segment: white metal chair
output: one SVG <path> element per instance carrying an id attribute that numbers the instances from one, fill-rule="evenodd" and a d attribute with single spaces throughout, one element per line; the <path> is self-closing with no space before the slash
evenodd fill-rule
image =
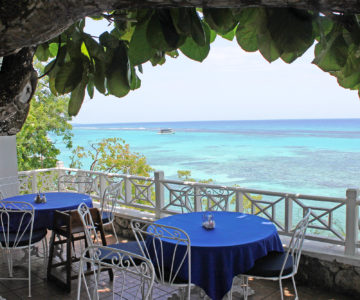
<path id="1" fill-rule="evenodd" d="M 80 175 L 74 174 L 76 175 L 67 174 L 69 175 L 64 175 L 59 177 L 58 180 L 58 191 L 61 192 L 77 192 L 81 193 L 90 194 L 92 191 L 94 187 L 94 180 L 92 177 L 84 175 Z"/>
<path id="2" fill-rule="evenodd" d="M 104 281 L 100 282 L 100 273 L 102 269 L 111 269 L 114 275 L 114 279 L 111 284 L 112 299 L 141 299 L 146 300 L 151 299 L 155 275 L 154 268 L 150 260 L 142 256 L 123 250 L 98 245 L 89 247 L 82 254 L 80 261 L 78 283 L 77 300 L 84 299 L 87 295 L 87 299 L 94 300 L 99 300 L 102 293 L 105 299 L 109 299 L 109 292 L 107 287 L 104 294 Z M 93 286 L 89 286 L 84 273 L 84 265 L 90 263 L 93 270 L 94 279 Z M 137 280 L 141 283 L 134 287 L 133 282 Z M 82 284 L 86 293 L 81 294 Z M 117 281 L 122 283 L 117 286 Z"/>
<path id="3" fill-rule="evenodd" d="M 0 248 L 4 258 L 6 258 L 9 273 L 9 277 L 0 278 L 0 280 L 27 280 L 28 282 L 29 297 L 31 297 L 31 248 L 38 242 L 42 241 L 45 253 L 44 256 L 44 263 L 46 266 L 47 256 L 47 242 L 46 238 L 47 230 L 43 229 L 33 230 L 34 216 L 34 208 L 30 203 L 24 202 L 20 202 L 0 201 Z M 13 252 L 20 249 L 24 249 L 27 250 L 28 258 L 28 277 L 14 277 L 13 262 Z"/>
<path id="4" fill-rule="evenodd" d="M 123 198 L 123 181 L 118 182 L 110 184 L 106 189 L 105 189 L 101 204 L 101 215 L 102 221 L 104 226 L 109 225 L 111 224 L 115 238 L 117 243 L 119 242 L 115 228 L 114 223 L 114 218 L 115 216 L 114 211 L 117 205 Z"/>
<path id="5" fill-rule="evenodd" d="M 80 216 L 81 221 L 83 225 L 86 236 L 87 244 L 90 246 L 98 245 L 102 245 L 102 241 L 101 237 L 99 237 L 97 228 L 97 224 L 94 223 L 93 217 L 89 209 L 85 203 L 81 203 L 78 208 L 78 212 Z M 142 252 L 137 241 L 129 241 L 125 243 L 117 243 L 108 245 L 108 247 L 122 250 L 127 251 L 133 253 L 137 255 L 142 255 Z"/>
<path id="6" fill-rule="evenodd" d="M 193 287 L 191 280 L 191 245 L 189 236 L 186 232 L 178 228 L 149 222 L 141 220 L 132 220 L 131 226 L 137 241 L 139 244 L 143 255 L 152 261 L 155 269 L 156 277 L 155 281 L 161 285 L 176 287 L 180 289 L 180 295 L 181 299 L 185 298 L 190 299 L 191 288 Z"/>
<path id="7" fill-rule="evenodd" d="M 298 299 L 298 294 L 294 277 L 297 272 L 302 250 L 302 247 L 305 235 L 309 222 L 311 211 L 310 208 L 304 217 L 297 225 L 293 232 L 293 234 L 287 251 L 283 253 L 275 252 L 271 252 L 266 256 L 257 260 L 253 268 L 241 275 L 245 279 L 244 298 L 246 300 L 248 296 L 249 287 L 248 282 L 249 277 L 268 280 L 279 281 L 280 292 L 282 300 L 284 299 L 282 285 L 282 279 L 291 278 L 295 293 L 296 299 Z"/>

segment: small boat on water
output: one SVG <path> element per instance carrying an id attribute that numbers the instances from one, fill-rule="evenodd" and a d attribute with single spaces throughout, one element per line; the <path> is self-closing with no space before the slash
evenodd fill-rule
<path id="1" fill-rule="evenodd" d="M 160 129 L 158 133 L 161 134 L 173 134 L 176 132 L 172 129 L 170 128 L 166 128 L 164 129 Z"/>

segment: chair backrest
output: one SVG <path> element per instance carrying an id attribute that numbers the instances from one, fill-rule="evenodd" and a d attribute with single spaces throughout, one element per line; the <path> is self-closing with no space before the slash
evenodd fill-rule
<path id="1" fill-rule="evenodd" d="M 92 177 L 84 175 L 73 175 L 67 174 L 69 175 L 64 175 L 59 177 L 58 180 L 58 191 L 61 192 L 78 192 L 82 193 L 89 194 L 91 193 L 94 187 L 94 180 Z"/>
<path id="2" fill-rule="evenodd" d="M 33 228 L 34 218 L 34 207 L 30 203 L 18 201 L 6 201 L 2 200 L 0 203 L 0 238 L 1 242 L 0 244 L 0 248 L 6 248 L 6 249 L 22 247 L 29 247 L 31 244 Z"/>
<path id="3" fill-rule="evenodd" d="M 211 189 L 204 187 L 200 187 L 197 196 L 200 201 L 201 205 L 201 210 L 204 211 L 228 211 L 230 205 L 231 199 L 233 192 L 229 190 L 225 189 Z"/>
<path id="4" fill-rule="evenodd" d="M 83 284 L 88 299 L 95 300 L 99 300 L 99 281 L 101 280 L 101 284 L 100 293 L 104 292 L 103 281 L 100 277 L 100 273 L 98 270 L 106 268 L 112 270 L 114 274 L 113 282 L 110 287 L 106 287 L 106 292 L 112 288 L 112 299 L 151 299 L 152 291 L 155 275 L 154 268 L 150 260 L 142 256 L 138 255 L 119 249 L 102 246 L 92 246 L 85 249 L 80 260 L 80 269 L 78 279 L 78 287 L 77 300 L 84 299 L 85 295 L 81 291 Z M 90 263 L 93 271 L 94 281 L 90 287 L 89 286 L 84 273 L 84 267 L 86 263 Z M 138 281 L 139 284 L 134 285 L 134 281 Z M 107 298 L 110 295 L 106 294 Z"/>
<path id="5" fill-rule="evenodd" d="M 303 243 L 308 225 L 309 224 L 309 220 L 311 213 L 311 209 L 308 209 L 308 210 L 304 217 L 298 223 L 293 231 L 293 234 L 290 242 L 288 248 L 287 254 L 282 267 L 280 275 L 281 276 L 286 264 L 288 258 L 290 253 L 293 259 L 293 273 L 296 274 L 298 267 L 300 261 Z"/>
<path id="6" fill-rule="evenodd" d="M 102 241 L 97 232 L 97 228 L 96 223 L 100 223 L 101 219 L 99 211 L 95 208 L 96 209 L 89 209 L 89 208 L 85 203 L 81 203 L 78 207 L 77 211 L 80 217 L 81 222 L 84 228 L 84 231 L 86 236 L 86 240 L 89 246 L 100 245 L 102 245 Z"/>
<path id="7" fill-rule="evenodd" d="M 106 222 L 108 223 L 113 222 L 114 218 L 114 210 L 117 204 L 124 201 L 123 188 L 124 190 L 124 183 L 125 182 L 121 181 L 119 182 L 113 183 L 106 187 L 101 204 L 101 216 L 103 217 L 105 216 L 108 221 Z"/>
<path id="8" fill-rule="evenodd" d="M 131 220 L 131 226 L 136 239 L 142 251 L 143 255 L 152 261 L 155 269 L 157 282 L 167 285 L 176 285 L 179 280 L 182 281 L 183 285 L 187 284 L 187 294 L 190 295 L 191 281 L 191 245 L 189 236 L 186 232 L 178 228 L 163 225 L 141 220 Z"/>

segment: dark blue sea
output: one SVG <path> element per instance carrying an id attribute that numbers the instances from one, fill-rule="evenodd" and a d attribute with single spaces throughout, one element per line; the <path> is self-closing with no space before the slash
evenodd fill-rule
<path id="1" fill-rule="evenodd" d="M 129 144 L 131 150 L 145 155 L 149 164 L 156 170 L 164 170 L 166 178 L 177 179 L 177 170 L 190 170 L 194 178 L 198 180 L 212 178 L 217 184 L 230 185 L 236 184 L 243 187 L 284 192 L 328 196 L 345 197 L 346 188 L 360 187 L 359 173 L 360 169 L 360 119 L 318 119 L 316 120 L 278 120 L 234 121 L 171 122 L 155 123 L 134 123 L 74 125 L 74 146 L 83 146 L 89 149 L 89 144 L 110 137 L 118 137 L 123 139 Z M 61 150 L 60 159 L 68 166 L 70 153 L 59 141 L 58 146 Z M 157 134 L 161 128 L 173 128 L 175 134 Z M 87 161 L 83 168 L 88 168 L 91 161 Z"/>

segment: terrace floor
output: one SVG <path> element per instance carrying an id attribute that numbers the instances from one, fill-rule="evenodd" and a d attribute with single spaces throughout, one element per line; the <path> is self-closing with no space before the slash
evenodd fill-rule
<path id="1" fill-rule="evenodd" d="M 77 280 L 73 280 L 72 285 L 72 290 L 70 294 L 57 286 L 53 283 L 46 280 L 46 276 L 44 270 L 44 262 L 43 258 L 33 255 L 32 258 L 32 299 L 37 299 L 41 300 L 54 299 L 58 300 L 67 299 L 76 299 L 77 291 Z M 28 292 L 27 281 L 7 281 L 0 279 L 0 300 L 11 300 L 28 299 Z M 252 280 L 250 286 L 256 293 L 248 298 L 251 300 L 257 300 L 264 299 L 271 300 L 280 299 L 279 287 L 277 282 L 256 280 Z M 322 289 L 309 287 L 302 285 L 298 285 L 299 298 L 303 300 L 323 300 L 327 299 L 340 300 L 352 300 L 355 298 L 330 292 Z M 176 290 L 157 285 L 154 289 L 153 296 L 153 300 L 179 299 Z M 23 254 L 21 251 L 16 257 L 17 260 L 15 270 L 15 274 L 22 276 L 27 274 L 27 262 L 20 261 Z M 110 281 L 107 272 L 103 272 L 101 276 L 101 284 L 104 288 L 104 293 L 102 299 L 113 299 L 105 288 Z M 291 281 L 284 281 L 284 289 L 285 299 L 294 299 Z M 132 300 L 136 298 L 131 294 L 134 283 L 126 285 L 126 299 Z M 200 299 L 210 299 L 207 297 L 203 298 L 198 288 L 192 292 L 191 299 L 197 300 Z M 7 277 L 7 265 L 2 261 L 0 265 L 0 277 Z M 243 299 L 239 292 L 234 291 L 233 296 L 233 300 Z M 86 277 L 91 286 L 92 279 L 92 275 Z M 63 276 L 65 270 L 60 270 L 58 276 Z M 42 250 L 40 247 L 38 255 L 42 256 Z M 73 267 L 74 272 L 77 268 L 75 263 Z M 87 299 L 84 293 L 81 299 Z"/>

